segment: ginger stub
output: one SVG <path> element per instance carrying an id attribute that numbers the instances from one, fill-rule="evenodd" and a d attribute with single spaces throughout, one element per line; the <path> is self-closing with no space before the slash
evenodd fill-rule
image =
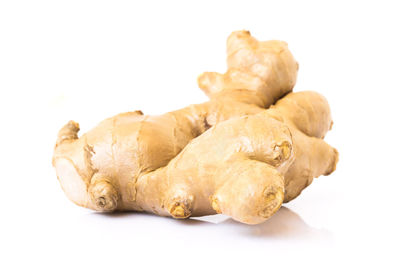
<path id="1" fill-rule="evenodd" d="M 92 130 L 78 138 L 79 125 L 72 120 L 60 130 L 53 156 L 53 164 L 62 187 L 68 198 L 77 205 L 99 211 L 144 211 L 177 218 L 221 213 L 229 215 L 235 220 L 250 224 L 262 223 L 277 211 L 283 202 L 293 200 L 316 177 L 330 174 L 335 168 L 338 156 L 337 151 L 322 140 L 332 123 L 329 106 L 325 98 L 314 92 L 291 93 L 296 81 L 298 66 L 285 42 L 275 41 L 259 42 L 246 30 L 231 33 L 227 41 L 227 70 L 225 74 L 206 72 L 199 76 L 198 85 L 210 97 L 209 101 L 157 116 L 148 116 L 139 111 L 124 113 L 105 120 Z"/>

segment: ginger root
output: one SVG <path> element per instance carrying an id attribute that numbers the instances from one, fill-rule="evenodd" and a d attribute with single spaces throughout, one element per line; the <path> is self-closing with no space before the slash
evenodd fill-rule
<path id="1" fill-rule="evenodd" d="M 159 116 L 146 116 L 140 111 L 124 113 L 105 120 L 92 130 L 78 138 L 79 125 L 72 120 L 60 130 L 53 156 L 53 164 L 62 187 L 68 198 L 77 205 L 99 211 L 109 212 L 119 210 L 144 211 L 177 218 L 186 218 L 190 216 L 224 213 L 241 222 L 252 224 L 263 222 L 277 211 L 282 203 L 293 199 L 317 176 L 331 173 L 335 168 L 338 153 L 322 140 L 332 123 L 328 104 L 322 96 L 312 92 L 290 93 L 296 81 L 298 65 L 284 42 L 276 41 L 259 42 L 245 30 L 231 33 L 227 41 L 227 72 L 223 74 L 205 72 L 198 79 L 199 85 L 211 99 L 207 102 L 191 106 Z"/>
<path id="2" fill-rule="evenodd" d="M 232 216 L 235 220 L 250 224 L 262 223 L 278 210 L 282 203 L 294 198 L 317 177 L 321 175 L 328 175 L 334 171 L 338 158 L 338 152 L 322 140 L 331 125 L 330 110 L 325 98 L 314 92 L 289 93 L 269 109 L 257 114 L 234 118 L 218 124 L 189 143 L 167 166 L 141 176 L 137 183 L 137 201 L 145 211 L 181 218 L 211 214 L 217 212 Z"/>

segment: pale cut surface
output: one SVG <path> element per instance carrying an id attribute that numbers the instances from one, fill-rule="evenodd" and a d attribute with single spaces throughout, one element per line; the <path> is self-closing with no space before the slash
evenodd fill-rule
<path id="1" fill-rule="evenodd" d="M 60 182 L 62 188 L 68 198 L 73 202 L 78 204 L 79 202 L 83 206 L 88 206 L 87 202 L 88 204 L 86 189 L 86 185 L 76 170 L 74 166 L 70 161 L 66 159 L 60 158 L 55 162 L 54 166 L 56 170 L 58 178 Z"/>

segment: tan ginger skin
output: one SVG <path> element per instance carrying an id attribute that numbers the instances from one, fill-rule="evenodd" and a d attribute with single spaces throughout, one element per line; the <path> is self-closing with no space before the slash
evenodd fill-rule
<path id="1" fill-rule="evenodd" d="M 289 94 L 270 109 L 266 109 L 292 90 L 296 80 L 298 65 L 284 42 L 278 41 L 259 42 L 246 31 L 239 31 L 231 34 L 227 40 L 228 68 L 226 74 L 204 73 L 198 79 L 199 86 L 210 97 L 210 101 L 157 116 L 145 116 L 139 111 L 124 113 L 105 120 L 92 130 L 78 138 L 79 125 L 72 120 L 60 130 L 53 157 L 53 163 L 62 187 L 69 199 L 80 206 L 100 211 L 145 211 L 178 218 L 219 213 L 230 215 L 236 220 L 250 224 L 262 223 L 278 210 L 283 201 L 294 199 L 315 177 L 334 171 L 338 153 L 321 140 L 331 125 L 329 106 L 324 98 L 313 92 Z"/>

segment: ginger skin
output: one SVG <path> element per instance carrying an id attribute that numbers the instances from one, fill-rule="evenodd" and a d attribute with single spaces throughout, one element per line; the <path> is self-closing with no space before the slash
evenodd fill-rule
<path id="1" fill-rule="evenodd" d="M 258 105 L 267 108 L 293 88 L 296 82 L 298 68 L 298 64 L 287 49 L 287 43 L 282 41 L 273 40 L 260 42 L 250 35 L 249 31 L 238 31 L 233 33 L 228 37 L 227 44 L 227 64 L 228 68 L 226 73 L 222 74 L 214 72 L 206 72 L 198 77 L 198 85 L 211 99 L 225 97 L 238 99 L 237 95 L 243 95 L 242 100 L 248 103 Z M 251 96 L 251 100 L 247 97 Z"/>
<path id="2" fill-rule="evenodd" d="M 162 214 L 159 207 L 148 205 L 137 200 L 139 180 L 158 169 L 167 165 L 189 142 L 217 124 L 234 117 L 255 114 L 263 111 L 283 96 L 291 91 L 296 81 L 298 65 L 284 42 L 276 41 L 259 42 L 246 31 L 238 31 L 231 34 L 227 39 L 228 69 L 222 82 L 216 82 L 206 73 L 199 77 L 199 85 L 211 99 L 207 102 L 191 106 L 159 116 L 145 116 L 140 111 L 124 113 L 105 120 L 92 130 L 78 138 L 79 125 L 75 122 L 71 121 L 60 130 L 53 156 L 53 163 L 62 187 L 69 199 L 80 206 L 100 211 L 130 210 L 139 211 L 145 210 Z M 175 206 L 175 214 L 184 214 L 176 217 L 186 217 L 186 211 Z"/>
<path id="3" fill-rule="evenodd" d="M 207 72 L 198 77 L 199 85 L 211 99 L 207 102 L 191 106 L 159 116 L 146 116 L 140 111 L 123 113 L 103 121 L 95 128 L 78 138 L 79 125 L 72 120 L 60 130 L 53 157 L 53 163 L 62 187 L 69 199 L 80 206 L 104 212 L 121 211 L 144 211 L 176 218 L 183 218 L 220 213 L 231 216 L 235 220 L 249 224 L 257 224 L 263 222 L 273 215 L 283 203 L 292 200 L 318 176 L 328 175 L 335 170 L 339 153 L 322 140 L 332 125 L 330 110 L 325 98 L 314 92 L 290 93 L 296 81 L 298 65 L 284 42 L 276 41 L 259 42 L 246 31 L 239 31 L 231 34 L 227 42 L 228 68 L 225 74 Z"/>
<path id="4" fill-rule="evenodd" d="M 216 212 L 232 216 L 235 220 L 249 224 L 257 224 L 265 221 L 279 209 L 283 202 L 290 201 L 312 182 L 313 178 L 322 175 L 328 175 L 334 171 L 338 158 L 338 152 L 322 140 L 332 123 L 329 106 L 325 98 L 314 92 L 289 93 L 274 106 L 257 114 L 234 118 L 218 124 L 189 143 L 167 166 L 141 176 L 137 183 L 137 202 L 144 210 L 162 215 L 170 215 L 179 218 L 212 214 Z"/>

